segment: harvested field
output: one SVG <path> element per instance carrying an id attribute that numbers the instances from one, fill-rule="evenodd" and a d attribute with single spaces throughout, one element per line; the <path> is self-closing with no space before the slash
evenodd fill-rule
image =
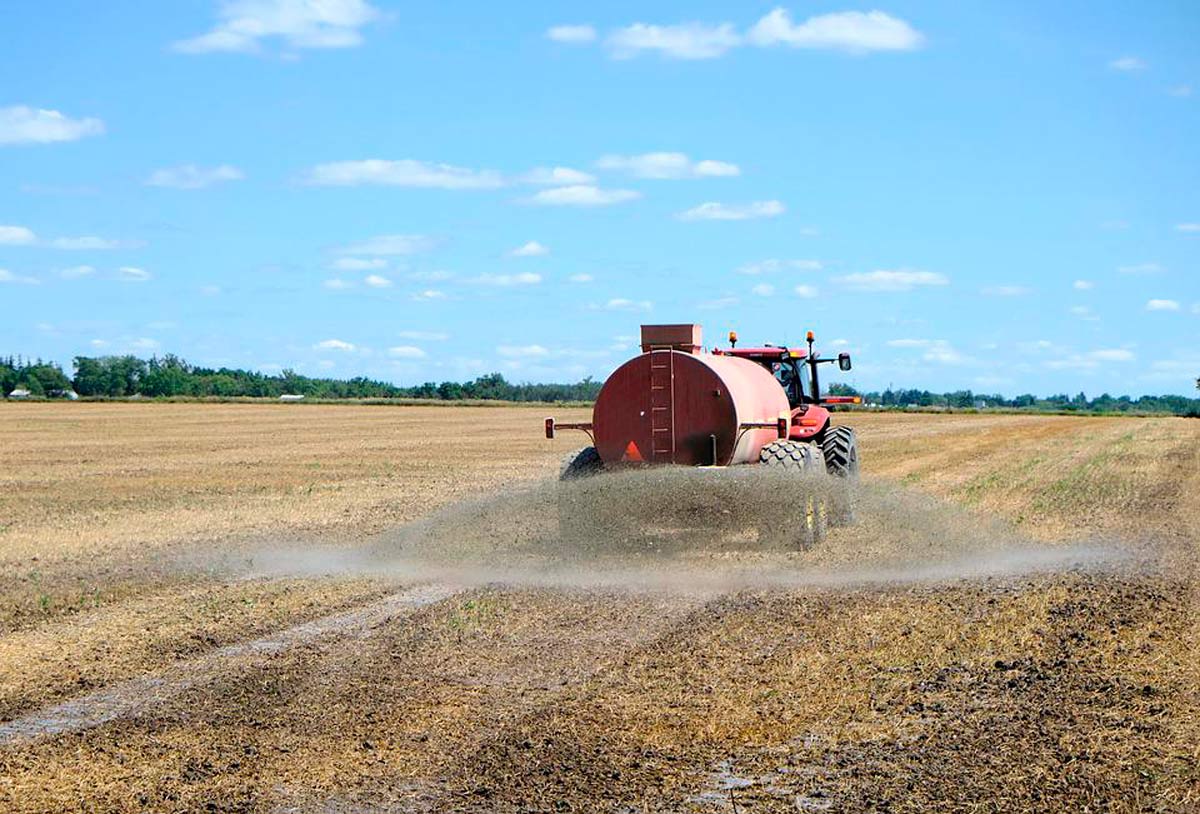
<path id="1" fill-rule="evenodd" d="M 0 811 L 439 811 L 1191 811 L 1200 808 L 1200 601 L 1200 420 L 872 414 L 846 417 L 860 432 L 865 476 L 858 519 L 810 551 L 761 551 L 699 544 L 648 555 L 594 534 L 591 549 L 558 556 L 548 481 L 576 439 L 542 439 L 539 408 L 500 408 L 141 404 L 0 404 L 0 668 Z M 632 502 L 648 485 L 630 479 L 593 496 Z M 695 487 L 667 476 L 669 496 Z"/>

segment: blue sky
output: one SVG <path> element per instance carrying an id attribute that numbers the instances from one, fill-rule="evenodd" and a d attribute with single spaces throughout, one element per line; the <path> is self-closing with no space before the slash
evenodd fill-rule
<path id="1" fill-rule="evenodd" d="M 1200 11 L 1193 2 L 984 4 L 959 2 L 807 3 L 404 4 L 382 0 L 191 0 L 96 3 L 82 1 L 8 6 L 0 79 L 0 350 L 68 361 L 75 354 L 175 352 L 196 363 L 414 382 L 464 378 L 499 369 L 515 381 L 602 377 L 631 353 L 640 322 L 700 322 L 713 343 L 734 327 L 745 341 L 798 342 L 811 327 L 826 350 L 855 353 L 854 384 L 1005 392 L 1190 392 L 1200 366 Z"/>

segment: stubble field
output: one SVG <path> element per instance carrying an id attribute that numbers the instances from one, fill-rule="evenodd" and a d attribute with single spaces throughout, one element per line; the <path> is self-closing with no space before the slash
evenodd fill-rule
<path id="1" fill-rule="evenodd" d="M 1194 420 L 867 414 L 844 417 L 859 430 L 865 471 L 860 518 L 811 551 L 777 554 L 721 550 L 671 559 L 627 557 L 627 566 L 507 572 L 503 556 L 423 571 L 388 552 L 409 545 L 406 528 L 433 526 L 451 555 L 463 535 L 521 538 L 541 534 L 547 484 L 575 440 L 541 438 L 542 409 L 277 405 L 33 404 L 0 407 L 0 811 L 410 811 L 1190 811 L 1200 807 L 1200 640 L 1196 567 L 1200 542 L 1200 422 Z"/>

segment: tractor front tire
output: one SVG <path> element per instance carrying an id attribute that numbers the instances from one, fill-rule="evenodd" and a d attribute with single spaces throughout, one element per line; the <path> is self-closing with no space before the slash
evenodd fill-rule
<path id="1" fill-rule="evenodd" d="M 759 540 L 767 542 L 777 541 L 785 544 L 798 544 L 800 548 L 807 549 L 824 539 L 827 526 L 827 510 L 825 499 L 819 494 L 810 494 L 800 496 L 797 516 L 791 519 L 795 527 L 781 528 L 776 524 L 760 526 L 759 531 Z M 760 464 L 769 468 L 790 471 L 803 475 L 824 475 L 826 470 L 825 461 L 816 445 L 786 440 L 778 440 L 765 445 L 760 452 Z"/>

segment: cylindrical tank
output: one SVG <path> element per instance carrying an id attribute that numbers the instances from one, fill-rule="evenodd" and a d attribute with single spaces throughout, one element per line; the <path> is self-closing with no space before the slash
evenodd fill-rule
<path id="1" fill-rule="evenodd" d="M 779 437 L 776 428 L 742 429 L 744 423 L 771 424 L 791 412 L 785 392 L 770 372 L 755 362 L 735 357 L 673 350 L 653 350 L 630 359 L 611 374 L 598 395 L 593 412 L 593 429 L 596 448 L 605 463 L 632 461 L 686 465 L 725 465 L 756 462 L 762 447 Z"/>

